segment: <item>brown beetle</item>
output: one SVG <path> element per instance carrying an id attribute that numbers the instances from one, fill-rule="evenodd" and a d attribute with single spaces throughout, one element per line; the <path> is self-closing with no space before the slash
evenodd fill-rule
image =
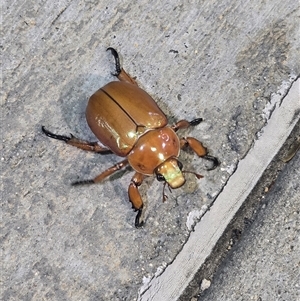
<path id="1" fill-rule="evenodd" d="M 101 146 L 96 142 L 90 142 L 78 139 L 73 136 L 69 137 L 54 134 L 42 127 L 42 131 L 49 137 L 60 140 L 84 150 L 100 153 L 113 153 L 126 159 L 109 168 L 93 179 L 76 182 L 72 185 L 97 183 L 129 164 L 136 171 L 128 188 L 129 199 L 137 213 L 134 226 L 139 227 L 143 225 L 141 218 L 143 203 L 138 188 L 142 183 L 145 176 L 156 175 L 158 181 L 162 181 L 173 189 L 180 187 L 185 183 L 184 173 L 189 171 L 182 171 L 182 164 L 178 159 L 181 147 L 188 146 L 199 156 L 211 161 L 213 170 L 218 164 L 218 160 L 214 157 L 207 155 L 207 150 L 203 146 L 201 142 L 192 137 L 178 138 L 175 131 L 197 125 L 203 120 L 198 118 L 191 121 L 181 120 L 172 126 L 168 126 L 167 118 L 151 97 L 137 85 L 136 81 L 121 68 L 117 51 L 112 48 L 108 48 L 115 58 L 116 72 L 115 76 L 121 81 L 109 83 L 94 93 L 89 100 L 86 112 L 87 123 L 95 135 L 105 147 Z M 202 176 L 191 171 L 199 180 Z M 167 197 L 163 194 L 163 201 Z"/>

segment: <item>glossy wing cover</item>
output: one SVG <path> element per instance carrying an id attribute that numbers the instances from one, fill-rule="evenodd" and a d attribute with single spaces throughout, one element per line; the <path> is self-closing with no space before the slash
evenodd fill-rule
<path id="1" fill-rule="evenodd" d="M 86 118 L 89 126 L 100 142 L 109 148 L 119 156 L 125 157 L 130 151 L 140 136 L 150 129 L 155 129 L 163 127 L 167 124 L 167 119 L 165 115 L 157 105 L 151 96 L 137 86 L 126 82 L 110 82 L 102 88 L 95 92 L 90 99 L 86 111 Z"/>

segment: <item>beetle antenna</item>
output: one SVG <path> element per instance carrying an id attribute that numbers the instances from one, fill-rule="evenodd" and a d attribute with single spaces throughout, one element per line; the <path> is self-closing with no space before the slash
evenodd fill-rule
<path id="1" fill-rule="evenodd" d="M 190 171 L 182 171 L 182 173 L 189 173 L 193 174 L 198 178 L 196 179 L 200 179 L 204 177 L 204 176 L 201 175 L 197 173 Z"/>
<path id="2" fill-rule="evenodd" d="M 165 202 L 168 198 L 168 197 L 165 193 L 165 189 L 167 182 L 165 181 L 163 185 L 163 202 Z M 172 193 L 172 191 L 169 185 L 168 184 L 169 192 Z"/>

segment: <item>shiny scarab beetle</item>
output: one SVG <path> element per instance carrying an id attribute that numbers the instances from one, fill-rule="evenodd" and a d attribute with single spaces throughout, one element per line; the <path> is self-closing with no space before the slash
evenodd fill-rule
<path id="1" fill-rule="evenodd" d="M 49 137 L 60 140 L 84 150 L 100 153 L 113 153 L 126 159 L 109 168 L 93 179 L 76 182 L 72 185 L 97 183 L 129 164 L 135 171 L 128 189 L 128 195 L 133 207 L 138 213 L 135 220 L 135 227 L 143 226 L 142 214 L 143 202 L 138 189 L 145 177 L 155 174 L 158 181 L 163 182 L 173 189 L 181 187 L 185 182 L 184 173 L 182 164 L 178 159 L 181 147 L 188 146 L 199 156 L 211 161 L 212 165 L 211 170 L 218 165 L 218 160 L 214 157 L 208 155 L 201 142 L 192 137 L 180 138 L 176 135 L 177 130 L 197 125 L 201 122 L 201 118 L 190 121 L 182 120 L 172 126 L 168 126 L 167 118 L 151 97 L 137 85 L 136 81 L 121 68 L 117 51 L 112 48 L 108 48 L 115 58 L 116 70 L 115 76 L 120 80 L 109 83 L 94 93 L 89 100 L 86 111 L 87 122 L 93 133 L 105 147 L 95 142 L 80 140 L 71 135 L 70 137 L 54 134 L 42 127 L 42 131 Z M 203 177 L 191 171 L 198 178 Z M 165 196 L 163 191 L 163 201 Z"/>

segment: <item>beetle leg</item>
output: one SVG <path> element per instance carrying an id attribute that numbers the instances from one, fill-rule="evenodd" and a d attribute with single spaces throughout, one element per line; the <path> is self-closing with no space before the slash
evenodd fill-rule
<path id="1" fill-rule="evenodd" d="M 119 56 L 117 52 L 114 48 L 110 47 L 108 47 L 107 50 L 108 51 L 110 50 L 115 59 L 115 63 L 116 73 L 112 75 L 117 76 L 121 73 L 121 69 Z"/>
<path id="2" fill-rule="evenodd" d="M 219 162 L 217 158 L 207 154 L 207 149 L 203 146 L 201 142 L 196 139 L 192 137 L 188 137 L 184 138 L 181 138 L 180 141 L 180 145 L 182 149 L 185 146 L 189 146 L 198 156 L 203 158 L 212 162 L 212 167 L 207 169 L 208 170 L 212 170 L 216 168 L 219 164 Z"/>
<path id="3" fill-rule="evenodd" d="M 129 199 L 132 204 L 133 207 L 138 213 L 135 220 L 135 225 L 137 228 L 143 226 L 144 222 L 145 221 L 140 220 L 141 218 L 143 206 L 143 202 L 141 196 L 139 192 L 138 187 L 142 184 L 144 177 L 145 176 L 140 173 L 136 172 L 133 177 L 130 184 L 128 189 L 128 193 Z"/>
<path id="4" fill-rule="evenodd" d="M 105 178 L 109 176 L 115 172 L 121 169 L 127 165 L 128 165 L 128 160 L 126 159 L 114 165 L 103 172 L 97 176 L 93 179 L 87 180 L 77 181 L 72 183 L 72 186 L 74 186 L 86 184 L 91 184 L 98 183 L 105 179 Z"/>
<path id="5" fill-rule="evenodd" d="M 178 121 L 175 125 L 172 126 L 172 128 L 175 132 L 180 129 L 185 129 L 191 126 L 195 126 L 199 124 L 199 123 L 203 121 L 203 119 L 202 118 L 198 118 L 191 121 L 183 120 Z"/>
<path id="6" fill-rule="evenodd" d="M 68 144 L 84 150 L 91 151 L 99 153 L 107 154 L 108 153 L 112 153 L 108 148 L 100 146 L 97 142 L 90 142 L 83 140 L 78 139 L 71 134 L 71 137 L 60 135 L 55 134 L 49 131 L 43 126 L 42 125 L 42 130 L 45 135 L 51 138 L 64 141 Z"/>
<path id="7" fill-rule="evenodd" d="M 110 50 L 115 59 L 115 61 L 116 73 L 112 74 L 115 76 L 121 81 L 124 81 L 132 84 L 137 85 L 136 81 L 128 74 L 127 74 L 123 68 L 121 68 L 120 61 L 118 53 L 114 48 L 110 47 L 106 49 L 108 50 L 106 51 Z"/>

